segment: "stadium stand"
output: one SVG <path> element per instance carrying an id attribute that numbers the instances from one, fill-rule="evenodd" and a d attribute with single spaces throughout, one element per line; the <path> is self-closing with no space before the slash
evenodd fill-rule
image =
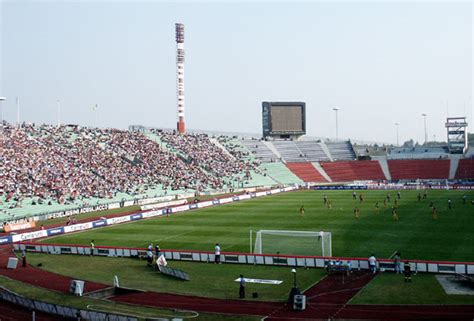
<path id="1" fill-rule="evenodd" d="M 320 163 L 324 170 L 329 176 L 333 182 L 344 182 L 358 180 L 384 180 L 386 179 L 378 161 L 339 161 L 337 162 L 322 162 Z"/>
<path id="2" fill-rule="evenodd" d="M 356 159 L 356 155 L 350 141 L 335 142 L 327 141 L 326 145 L 331 155 L 332 160 L 336 161 L 337 160 L 352 160 Z"/>
<path id="3" fill-rule="evenodd" d="M 305 182 L 327 182 L 327 181 L 319 172 L 313 165 L 311 162 L 295 162 L 293 163 L 287 163 L 286 166 L 296 175 L 302 180 Z"/>
<path id="4" fill-rule="evenodd" d="M 400 147 L 396 147 L 389 150 L 388 159 L 433 159 L 448 158 L 449 154 L 447 148 L 448 147 L 418 147 L 408 148 Z"/>
<path id="5" fill-rule="evenodd" d="M 266 163 L 262 164 L 262 168 L 266 171 L 266 173 L 276 181 L 281 184 L 299 184 L 303 182 L 300 178 L 291 172 L 283 163 L 279 162 L 273 163 Z"/>
<path id="6" fill-rule="evenodd" d="M 474 179 L 474 158 L 469 158 L 471 159 L 460 159 L 459 162 L 456 173 L 455 178 L 458 179 Z"/>
<path id="7" fill-rule="evenodd" d="M 323 148 L 322 143 L 319 143 L 315 141 L 297 141 L 295 144 L 303 155 L 305 159 L 305 160 L 313 162 L 323 161 L 327 161 L 331 159 L 330 158 L 326 153 Z"/>
<path id="8" fill-rule="evenodd" d="M 388 163 L 392 179 L 395 180 L 408 179 L 406 180 L 427 179 L 448 179 L 449 175 L 450 161 L 449 159 L 447 160 L 388 160 Z"/>
<path id="9" fill-rule="evenodd" d="M 306 162 L 307 160 L 304 155 L 304 154 L 292 140 L 276 140 L 272 142 L 273 145 L 280 154 L 283 159 L 287 162 Z"/>
<path id="10" fill-rule="evenodd" d="M 235 187 L 235 181 L 240 182 L 242 186 L 272 185 L 276 183 L 258 168 L 258 163 L 242 150 L 225 150 L 219 142 L 203 134 L 174 135 L 170 132 L 155 131 L 146 135 L 142 133 L 112 129 L 87 128 L 76 126 L 62 126 L 23 124 L 20 128 L 5 124 L 0 155 L 2 178 L 0 185 L 0 219 L 13 220 L 17 217 L 38 213 L 39 208 L 47 212 L 137 198 L 152 197 L 159 195 L 182 193 L 187 190 L 201 191 Z"/>
<path id="11" fill-rule="evenodd" d="M 379 146 L 375 144 L 374 145 L 362 144 L 363 145 L 354 143 L 353 145 L 353 149 L 357 157 L 361 157 L 362 158 L 372 156 L 386 156 L 387 154 L 387 147 L 385 146 Z"/>
<path id="12" fill-rule="evenodd" d="M 340 142 L 297 141 L 287 140 L 263 141 L 224 136 L 212 137 L 205 134 L 191 133 L 177 136 L 174 132 L 155 129 L 143 132 L 112 129 L 87 128 L 73 125 L 63 126 L 24 124 L 18 128 L 5 123 L 1 145 L 0 162 L 2 177 L 0 184 L 0 221 L 10 221 L 37 213 L 57 212 L 80 207 L 137 199 L 179 194 L 282 184 L 297 184 L 303 182 L 342 182 L 355 180 L 414 179 L 474 179 L 472 159 L 455 159 L 447 153 L 444 147 L 393 148 L 389 156 L 374 156 L 370 145 L 352 148 L 350 141 Z M 361 154 L 379 161 L 342 161 L 356 158 L 355 149 Z M 385 151 L 383 146 L 378 152 Z"/>
<path id="13" fill-rule="evenodd" d="M 254 155 L 256 159 L 262 162 L 271 162 L 279 159 L 279 157 L 261 141 L 259 140 L 242 140 L 242 144 Z"/>

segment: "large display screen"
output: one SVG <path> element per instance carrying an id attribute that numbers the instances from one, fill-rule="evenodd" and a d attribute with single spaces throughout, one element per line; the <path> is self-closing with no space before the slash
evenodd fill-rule
<path id="1" fill-rule="evenodd" d="M 303 131 L 302 114 L 302 106 L 273 106 L 271 112 L 271 119 L 272 131 L 277 132 L 298 132 Z"/>
<path id="2" fill-rule="evenodd" d="M 305 122 L 305 102 L 262 102 L 262 109 L 263 133 L 264 136 L 275 135 L 291 135 L 296 134 L 298 135 L 305 134 L 306 129 Z"/>

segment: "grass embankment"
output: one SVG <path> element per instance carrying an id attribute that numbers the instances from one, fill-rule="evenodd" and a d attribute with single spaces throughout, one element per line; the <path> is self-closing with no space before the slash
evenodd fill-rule
<path id="1" fill-rule="evenodd" d="M 257 266 L 251 265 L 202 263 L 177 261 L 168 261 L 168 266 L 188 272 L 191 281 L 183 281 L 163 275 L 146 266 L 146 262 L 142 260 L 129 258 L 115 258 L 69 255 L 53 255 L 28 253 L 29 263 L 35 265 L 42 262 L 43 269 L 59 274 L 81 279 L 112 285 L 114 275 L 119 276 L 120 286 L 143 290 L 226 299 L 238 299 L 239 283 L 234 281 L 241 274 L 248 278 L 282 280 L 282 285 L 271 285 L 248 283 L 247 287 L 248 299 L 252 300 L 275 301 L 285 301 L 293 283 L 293 275 L 288 267 Z M 310 287 L 325 275 L 325 271 L 320 269 L 309 269 L 297 268 L 298 285 L 302 290 Z M 258 299 L 249 299 L 252 292 L 258 292 Z"/>
<path id="2" fill-rule="evenodd" d="M 237 320 L 254 321 L 260 320 L 260 317 L 240 316 L 232 316 L 212 314 L 201 314 L 196 318 L 193 317 L 197 314 L 190 311 L 177 311 L 173 309 L 165 309 L 151 308 L 118 303 L 111 301 L 99 299 L 94 299 L 86 297 L 79 297 L 47 290 L 29 285 L 1 276 L 0 277 L 0 285 L 20 295 L 36 300 L 80 309 L 98 311 L 136 316 L 142 320 L 154 318 L 180 318 L 187 319 L 216 321 L 220 320 L 231 321 Z"/>

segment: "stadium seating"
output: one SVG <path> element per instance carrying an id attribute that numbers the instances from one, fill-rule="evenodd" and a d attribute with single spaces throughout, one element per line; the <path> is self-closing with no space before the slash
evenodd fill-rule
<path id="1" fill-rule="evenodd" d="M 284 160 L 288 162 L 305 162 L 307 161 L 303 153 L 297 146 L 294 141 L 290 140 L 277 140 L 272 142 L 273 145 L 280 154 L 283 159 Z"/>
<path id="2" fill-rule="evenodd" d="M 231 187 L 234 179 L 239 178 L 249 186 L 276 184 L 273 180 L 265 175 L 248 155 L 238 150 L 227 150 L 217 141 L 204 134 L 177 135 L 171 132 L 154 131 L 146 136 L 143 133 L 113 129 L 102 129 L 73 126 L 60 126 L 24 124 L 19 128 L 6 124 L 3 131 L 4 143 L 0 157 L 1 171 L 5 174 L 0 182 L 0 217 L 11 219 L 20 216 L 37 213 L 42 207 L 47 212 L 87 205 L 112 202 L 117 200 L 169 194 L 174 191 L 193 190 L 204 191 Z"/>
<path id="3" fill-rule="evenodd" d="M 329 176 L 333 182 L 344 182 L 358 180 L 385 180 L 385 177 L 378 161 L 339 161 L 337 162 L 322 162 L 320 163 L 324 170 Z"/>
<path id="4" fill-rule="evenodd" d="M 448 158 L 449 154 L 447 148 L 441 147 L 417 147 L 409 148 L 401 147 L 398 147 L 391 149 L 388 155 L 388 159 L 433 159 Z"/>
<path id="5" fill-rule="evenodd" d="M 455 177 L 457 179 L 474 179 L 474 158 L 469 158 L 471 159 L 460 159 L 459 162 Z"/>
<path id="6" fill-rule="evenodd" d="M 446 160 L 388 160 L 388 163 L 391 175 L 392 180 L 396 180 L 405 179 L 409 180 L 424 179 L 448 179 L 449 175 L 450 159 Z"/>
<path id="7" fill-rule="evenodd" d="M 298 141 L 295 143 L 301 153 L 307 161 L 315 162 L 324 161 L 329 161 L 330 159 L 329 157 L 324 150 L 322 146 L 322 143 L 319 143 L 315 141 Z"/>
<path id="8" fill-rule="evenodd" d="M 262 141 L 258 140 L 242 140 L 242 144 L 254 155 L 256 159 L 261 161 L 262 162 L 271 162 L 279 159 L 279 157 L 265 145 Z"/>
<path id="9" fill-rule="evenodd" d="M 334 161 L 339 160 L 352 160 L 356 159 L 356 156 L 354 150 L 350 141 L 334 142 L 327 141 L 326 145 L 330 153 L 332 158 Z"/>
<path id="10" fill-rule="evenodd" d="M 296 162 L 292 163 L 288 163 L 286 164 L 289 169 L 296 175 L 305 182 L 327 182 L 327 181 L 317 170 L 310 162 Z"/>
<path id="11" fill-rule="evenodd" d="M 267 174 L 280 184 L 299 184 L 303 182 L 300 178 L 290 171 L 283 163 L 279 162 L 273 163 L 265 163 L 260 166 L 265 170 Z"/>

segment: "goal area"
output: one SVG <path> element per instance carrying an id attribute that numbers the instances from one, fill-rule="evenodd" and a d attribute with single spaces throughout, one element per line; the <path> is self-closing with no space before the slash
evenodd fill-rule
<path id="1" fill-rule="evenodd" d="M 310 231 L 269 230 L 260 230 L 256 232 L 254 253 L 259 254 L 278 254 L 310 256 L 320 256 L 331 257 L 332 255 L 331 233 L 323 231 L 316 232 Z"/>

